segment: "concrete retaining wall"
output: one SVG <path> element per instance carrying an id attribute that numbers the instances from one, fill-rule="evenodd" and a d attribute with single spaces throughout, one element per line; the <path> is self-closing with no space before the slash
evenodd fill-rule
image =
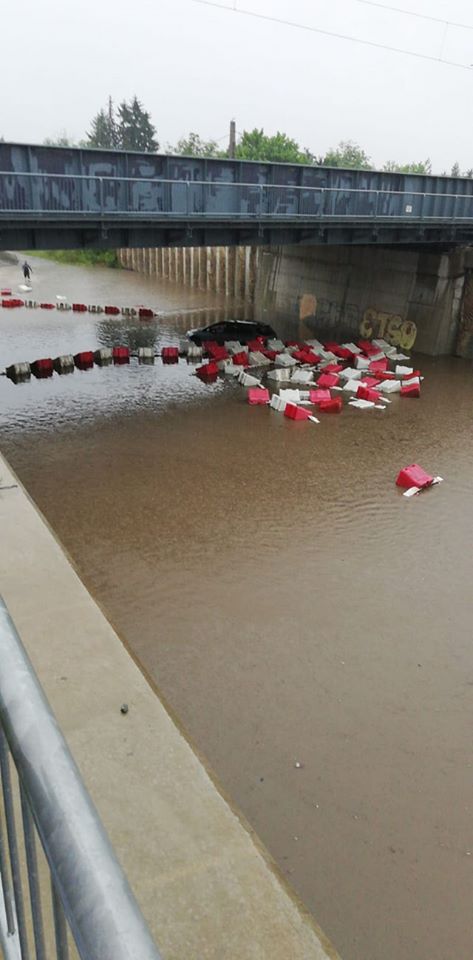
<path id="1" fill-rule="evenodd" d="M 240 247 L 171 247 L 149 248 L 126 248 L 118 251 L 119 261 L 123 267 L 142 273 L 203 290 L 208 290 L 226 295 L 251 304 L 254 298 L 258 266 L 261 252 L 259 247 L 242 246 Z"/>
<path id="2" fill-rule="evenodd" d="M 262 254 L 255 295 L 255 317 L 275 325 L 281 334 L 289 336 L 315 336 L 352 337 L 368 331 L 363 322 L 372 328 L 372 335 L 385 336 L 390 328 L 405 331 L 405 343 L 399 345 L 434 355 L 455 353 L 463 294 L 465 251 L 457 250 L 450 254 L 426 251 L 367 247 L 283 246 L 266 249 Z"/>

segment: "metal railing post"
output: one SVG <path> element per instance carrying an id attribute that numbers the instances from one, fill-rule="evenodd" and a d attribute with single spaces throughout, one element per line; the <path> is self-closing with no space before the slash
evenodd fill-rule
<path id="1" fill-rule="evenodd" d="M 22 960 L 28 960 L 28 947 L 24 927 L 21 884 L 8 762 L 7 743 L 17 770 L 21 788 L 21 799 L 34 931 L 38 960 L 42 960 L 42 930 L 32 815 L 57 893 L 82 960 L 160 960 L 160 956 L 78 770 L 37 679 L 29 659 L 3 602 L 0 597 L 0 758 L 14 888 L 22 950 Z"/>
<path id="2" fill-rule="evenodd" d="M 29 960 L 29 951 L 26 927 L 23 893 L 15 818 L 8 752 L 6 739 L 0 722 L 0 768 L 5 815 L 7 830 L 9 852 L 16 912 L 22 960 Z"/>

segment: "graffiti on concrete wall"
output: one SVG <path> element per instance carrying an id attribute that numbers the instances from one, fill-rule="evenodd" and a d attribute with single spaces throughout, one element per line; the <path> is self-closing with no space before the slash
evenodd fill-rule
<path id="1" fill-rule="evenodd" d="M 356 327 L 359 323 L 360 317 L 360 310 L 356 304 L 341 304 L 337 301 L 324 298 L 318 298 L 311 294 L 305 293 L 299 299 L 299 319 L 302 321 L 317 318 L 318 321 L 322 321 L 334 326 L 341 323 L 347 326 L 352 326 Z"/>
<path id="2" fill-rule="evenodd" d="M 359 328 L 361 336 L 366 339 L 377 338 L 382 338 L 392 345 L 407 350 L 413 349 L 417 334 L 417 327 L 413 321 L 405 320 L 400 315 L 379 311 L 373 308 L 368 308 L 363 315 Z"/>

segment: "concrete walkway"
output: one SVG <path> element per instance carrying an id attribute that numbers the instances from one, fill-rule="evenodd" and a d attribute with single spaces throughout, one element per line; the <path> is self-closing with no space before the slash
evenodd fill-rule
<path id="1" fill-rule="evenodd" d="M 320 960 L 338 955 L 284 886 L 266 852 L 221 794 L 112 628 L 83 585 L 61 547 L 4 459 L 0 458 L 0 591 L 7 605 L 151 929 L 165 960 Z M 123 701 L 130 705 L 127 716 L 119 711 Z"/>

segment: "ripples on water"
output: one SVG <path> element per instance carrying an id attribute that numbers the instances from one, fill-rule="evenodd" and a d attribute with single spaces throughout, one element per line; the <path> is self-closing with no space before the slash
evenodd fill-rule
<path id="1" fill-rule="evenodd" d="M 194 742 L 207 758 L 345 960 L 472 960 L 471 922 L 473 825 L 472 796 L 473 647 L 471 638 L 472 448 L 473 385 L 471 363 L 419 358 L 426 378 L 421 401 L 394 400 L 385 412 L 345 409 L 341 417 L 322 416 L 320 425 L 292 423 L 270 410 L 247 407 L 243 391 L 234 383 L 201 384 L 187 364 L 107 367 L 15 387 L 0 377 L 0 437 L 3 450 L 79 566 L 83 578 L 157 682 Z M 0 364 L 124 342 L 133 346 L 172 343 L 200 319 L 186 310 L 226 310 L 221 301 L 128 274 L 39 264 L 35 280 L 45 300 L 60 292 L 88 302 L 146 303 L 163 310 L 163 320 L 145 324 L 90 316 L 0 312 Z M 408 502 L 393 485 L 398 469 L 414 460 L 445 478 L 444 484 Z"/>

